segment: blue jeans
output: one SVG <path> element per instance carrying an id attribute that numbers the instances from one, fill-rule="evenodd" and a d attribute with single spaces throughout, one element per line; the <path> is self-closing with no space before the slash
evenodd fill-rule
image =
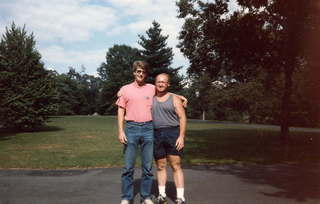
<path id="1" fill-rule="evenodd" d="M 137 122 L 127 122 L 126 125 L 125 131 L 127 139 L 127 143 L 124 150 L 125 164 L 122 175 L 122 199 L 131 200 L 134 198 L 133 191 L 133 179 L 137 148 L 140 144 L 141 152 L 141 161 L 142 173 L 140 189 L 140 196 L 144 199 L 151 197 L 151 191 L 153 179 L 152 167 L 153 155 L 153 126 L 152 122 L 139 123 Z"/>

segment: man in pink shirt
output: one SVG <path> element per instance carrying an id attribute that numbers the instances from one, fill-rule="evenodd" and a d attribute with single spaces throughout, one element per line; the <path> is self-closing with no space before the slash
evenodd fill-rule
<path id="1" fill-rule="evenodd" d="M 147 76 L 148 68 L 148 63 L 141 61 L 135 61 L 133 64 L 133 68 L 134 82 L 133 82 L 122 87 L 119 92 L 119 97 L 116 103 L 118 106 L 118 138 L 121 143 L 125 145 L 124 158 L 125 156 L 125 166 L 121 177 L 122 183 L 122 191 L 121 204 L 128 204 L 134 199 L 133 190 L 133 179 L 137 147 L 140 146 L 141 150 L 141 156 L 142 174 L 140 190 L 140 195 L 144 204 L 153 204 L 151 197 L 151 190 L 153 179 L 152 167 L 153 153 L 153 130 L 152 115 L 151 111 L 153 98 L 155 94 L 155 89 L 154 85 L 145 83 L 145 80 Z M 126 120 L 126 126 L 124 129 L 124 123 Z"/>

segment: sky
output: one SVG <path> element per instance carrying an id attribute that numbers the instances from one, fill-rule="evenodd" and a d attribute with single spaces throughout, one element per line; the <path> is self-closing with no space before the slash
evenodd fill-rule
<path id="1" fill-rule="evenodd" d="M 167 42 L 169 47 L 173 48 L 174 56 L 172 67 L 184 66 L 180 73 L 185 74 L 188 66 L 188 61 L 182 54 L 176 46 L 179 42 L 177 38 L 183 24 L 183 19 L 177 19 L 177 8 L 175 4 L 176 0 L 51 0 L 47 1 L 37 0 L 0 0 L 0 32 L 1 36 L 5 32 L 5 28 L 10 26 L 12 22 L 21 27 L 25 24 L 28 34 L 33 33 L 35 37 L 37 50 L 39 51 L 46 68 L 55 70 L 59 73 L 66 73 L 70 66 L 80 72 L 85 66 L 85 72 L 92 75 L 96 75 L 96 71 L 100 64 L 105 61 L 106 52 L 115 44 L 124 44 L 141 49 L 138 43 L 138 35 L 145 35 L 146 30 L 152 26 L 152 21 L 154 20 L 160 23 L 163 35 L 170 35 Z M 235 7 L 235 3 L 231 3 L 231 9 Z"/>

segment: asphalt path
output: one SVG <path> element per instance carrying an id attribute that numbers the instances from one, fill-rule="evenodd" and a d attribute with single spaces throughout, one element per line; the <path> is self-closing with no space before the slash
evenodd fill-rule
<path id="1" fill-rule="evenodd" d="M 283 204 L 320 204 L 320 165 L 315 164 L 311 165 L 284 164 L 282 165 L 228 165 L 196 166 L 184 167 L 185 177 L 185 190 L 186 198 L 189 204 Z M 120 180 L 121 168 L 97 168 L 95 169 L 63 170 L 0 170 L 0 204 L 114 204 L 118 204 L 120 199 Z M 134 203 L 140 203 L 139 187 L 141 171 L 138 167 L 135 172 L 135 179 L 134 183 L 135 191 L 135 199 Z M 169 199 L 169 203 L 173 203 L 175 195 L 175 187 L 171 176 L 169 176 L 167 186 L 167 194 Z M 157 195 L 156 184 L 154 180 L 153 195 Z"/>

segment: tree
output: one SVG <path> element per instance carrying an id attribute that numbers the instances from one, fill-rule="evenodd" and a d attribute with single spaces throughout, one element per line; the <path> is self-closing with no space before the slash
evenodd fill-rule
<path id="1" fill-rule="evenodd" d="M 208 3 L 201 1 L 187 0 L 181 0 L 177 3 L 179 10 L 179 17 L 185 19 L 184 25 L 179 37 L 181 41 L 179 45 L 182 52 L 190 59 L 191 65 L 188 71 L 192 73 L 197 73 L 206 72 L 215 77 L 222 73 L 229 75 L 241 82 L 246 82 L 255 78 L 262 69 L 266 71 L 269 79 L 276 78 L 280 75 L 283 75 L 283 86 L 281 99 L 282 103 L 281 108 L 281 137 L 286 140 L 288 139 L 288 132 L 290 113 L 290 104 L 292 100 L 292 79 L 293 75 L 303 64 L 306 59 L 304 51 L 301 47 L 306 33 L 310 30 L 315 29 L 319 26 L 319 20 L 313 21 L 320 17 L 315 14 L 314 9 L 317 8 L 314 1 L 304 1 L 294 0 L 290 1 L 280 0 L 269 1 L 263 0 L 256 1 L 246 0 L 239 0 L 237 1 L 241 9 L 233 14 L 228 14 L 227 0 L 218 0 Z M 272 85 L 272 81 L 267 84 Z"/>
<path id="2" fill-rule="evenodd" d="M 141 56 L 139 50 L 126 45 L 115 45 L 107 51 L 106 58 L 106 62 L 102 63 L 98 70 L 97 70 L 101 79 L 103 84 L 101 94 L 99 98 L 99 114 L 116 114 L 116 107 L 114 104 L 117 98 L 117 91 L 124 85 L 130 83 L 133 79 L 133 71 L 132 66 L 133 62 L 137 60 L 141 60 Z"/>
<path id="3" fill-rule="evenodd" d="M 154 83 L 156 75 L 162 73 L 166 73 L 170 75 L 171 80 L 170 85 L 171 83 L 170 90 L 176 93 L 182 89 L 182 76 L 179 75 L 178 72 L 181 67 L 176 68 L 172 68 L 171 66 L 174 55 L 171 48 L 167 46 L 167 40 L 169 36 L 165 36 L 161 34 L 162 29 L 160 28 L 160 24 L 155 21 L 152 22 L 152 27 L 147 30 L 146 33 L 147 36 L 139 35 L 140 40 L 138 42 L 143 49 L 141 51 L 143 59 L 149 63 L 151 69 L 150 70 L 147 82 Z"/>
<path id="4" fill-rule="evenodd" d="M 73 68 L 69 66 L 69 71 L 65 74 L 60 74 L 62 75 L 57 74 L 55 78 L 56 80 L 59 101 L 58 106 L 58 110 L 57 114 L 60 115 L 75 115 L 73 114 L 82 115 L 92 114 L 97 112 L 98 106 L 98 99 L 101 86 L 101 81 L 99 78 L 86 74 L 84 70 L 80 73 Z"/>
<path id="5" fill-rule="evenodd" d="M 55 111 L 56 93 L 55 84 L 51 74 L 45 69 L 43 64 L 41 61 L 41 56 L 35 47 L 35 42 L 33 34 L 27 35 L 25 27 L 21 28 L 12 23 L 11 27 L 6 29 L 5 35 L 3 34 L 0 45 L 0 91 L 2 94 L 0 100 L 0 125 L 8 128 L 33 129 L 44 124 L 50 114 L 51 114 Z"/>

